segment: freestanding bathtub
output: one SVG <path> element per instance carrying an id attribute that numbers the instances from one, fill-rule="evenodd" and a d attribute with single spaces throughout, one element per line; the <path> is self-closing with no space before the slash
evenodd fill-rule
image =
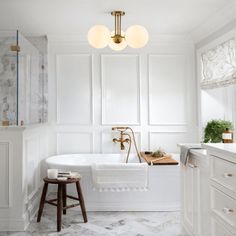
<path id="1" fill-rule="evenodd" d="M 175 211 L 180 209 L 180 170 L 179 165 L 162 165 L 148 166 L 148 180 L 149 182 L 148 191 L 141 192 L 137 191 L 121 192 L 101 192 L 94 190 L 93 185 L 92 178 L 91 165 L 94 163 L 118 163 L 124 161 L 124 157 L 120 154 L 70 154 L 66 155 L 59 155 L 50 157 L 46 159 L 47 168 L 55 168 L 62 170 L 74 171 L 79 172 L 82 177 L 81 179 L 81 183 L 86 205 L 87 210 L 92 211 Z M 132 153 L 130 156 L 130 162 L 137 162 L 138 158 Z M 68 190 L 72 194 L 76 194 L 72 186 Z M 173 157 L 178 160 L 180 155 L 173 153 Z"/>

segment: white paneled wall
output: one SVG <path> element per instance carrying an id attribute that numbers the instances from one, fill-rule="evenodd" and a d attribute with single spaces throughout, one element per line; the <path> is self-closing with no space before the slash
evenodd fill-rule
<path id="1" fill-rule="evenodd" d="M 130 126 L 134 129 L 139 148 L 143 150 L 154 149 L 161 147 L 168 152 L 177 152 L 176 144 L 180 142 L 194 142 L 196 138 L 196 86 L 194 78 L 194 49 L 192 43 L 186 39 L 165 38 L 156 42 L 151 42 L 144 49 L 136 50 L 128 48 L 121 52 L 115 52 L 108 49 L 97 50 L 92 48 L 85 42 L 49 37 L 49 88 L 51 95 L 49 102 L 49 119 L 56 122 L 57 150 L 59 154 L 70 153 L 107 152 L 119 152 L 119 145 L 111 141 L 118 133 L 110 131 L 112 126 L 123 125 Z"/>
<path id="2" fill-rule="evenodd" d="M 84 153 L 91 152 L 93 151 L 92 146 L 93 148 L 93 138 L 92 133 L 86 132 L 61 132 L 57 134 L 58 153 Z"/>
<path id="3" fill-rule="evenodd" d="M 5 207 L 9 207 L 10 203 L 9 188 L 10 190 L 9 181 L 10 178 L 9 167 L 10 158 L 9 153 L 9 143 L 7 142 L 0 142 L 0 152 L 1 156 L 0 161 L 0 165 L 1 169 L 0 174 L 0 188 L 2 191 L 1 190 L 0 201 L 0 208 Z"/>
<path id="4" fill-rule="evenodd" d="M 186 125 L 186 90 L 186 86 L 187 80 L 185 72 L 186 68 L 186 55 L 150 55 L 149 58 L 149 99 L 149 125 Z"/>
<path id="5" fill-rule="evenodd" d="M 68 55 L 57 55 L 56 59 L 57 59 L 56 65 L 57 81 L 57 120 L 58 124 L 63 125 L 87 125 L 92 123 L 92 71 L 92 66 L 91 55 L 75 54 L 70 54 Z"/>
<path id="6" fill-rule="evenodd" d="M 0 231 L 23 231 L 27 225 L 28 226 L 29 221 L 35 214 L 38 207 L 38 203 L 41 192 L 42 179 L 46 174 L 46 170 L 44 164 L 44 159 L 51 155 L 55 154 L 55 135 L 52 126 L 46 124 L 42 125 L 38 125 L 29 127 L 0 127 L 0 187 L 1 191 L 0 198 Z"/>
<path id="7" fill-rule="evenodd" d="M 140 124 L 140 80 L 139 59 L 139 55 L 121 55 L 123 54 L 117 55 L 101 55 L 101 64 L 102 96 L 102 125 L 115 125 L 119 124 L 136 125 Z"/>

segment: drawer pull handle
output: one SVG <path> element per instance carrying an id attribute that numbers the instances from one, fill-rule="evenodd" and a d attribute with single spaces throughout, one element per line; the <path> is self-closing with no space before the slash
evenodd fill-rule
<path id="1" fill-rule="evenodd" d="M 232 177 L 234 175 L 230 173 L 224 173 L 223 175 L 225 178 Z"/>
<path id="2" fill-rule="evenodd" d="M 226 214 L 229 214 L 234 212 L 234 210 L 229 208 L 223 208 L 223 212 Z"/>
<path id="3" fill-rule="evenodd" d="M 188 163 L 190 164 L 187 165 L 191 168 L 197 168 L 197 166 L 193 164 Z"/>

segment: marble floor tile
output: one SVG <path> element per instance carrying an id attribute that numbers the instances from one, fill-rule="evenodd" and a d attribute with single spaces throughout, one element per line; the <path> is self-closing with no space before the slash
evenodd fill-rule
<path id="1" fill-rule="evenodd" d="M 88 223 L 85 224 L 79 211 L 72 209 L 67 211 L 67 216 L 63 215 L 63 220 L 62 231 L 58 233 L 56 231 L 56 209 L 50 206 L 47 206 L 44 212 L 40 223 L 36 223 L 36 217 L 30 224 L 26 232 L 0 232 L 0 236 L 26 236 L 30 235 L 35 236 L 103 236 L 188 236 L 181 232 L 180 221 L 180 212 L 88 212 Z"/>

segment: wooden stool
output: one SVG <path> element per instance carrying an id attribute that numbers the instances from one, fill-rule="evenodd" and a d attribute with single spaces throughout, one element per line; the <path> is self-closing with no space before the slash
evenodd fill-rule
<path id="1" fill-rule="evenodd" d="M 57 207 L 57 232 L 61 231 L 61 224 L 62 212 L 63 210 L 63 214 L 66 214 L 66 210 L 80 205 L 83 217 L 85 224 L 87 221 L 87 216 L 85 207 L 84 200 L 80 184 L 80 180 L 79 178 L 75 178 L 66 180 L 58 180 L 54 179 L 44 178 L 44 185 L 40 202 L 37 220 L 37 222 L 40 222 L 44 206 L 44 202 Z M 46 200 L 47 191 L 48 187 L 48 184 L 57 184 L 58 186 L 57 198 L 49 200 Z M 70 184 L 75 182 L 78 195 L 78 198 L 68 195 L 67 194 L 67 184 Z M 74 199 L 72 200 L 77 200 L 80 202 L 77 204 L 67 205 L 67 198 Z M 55 204 L 54 201 L 58 201 Z"/>

